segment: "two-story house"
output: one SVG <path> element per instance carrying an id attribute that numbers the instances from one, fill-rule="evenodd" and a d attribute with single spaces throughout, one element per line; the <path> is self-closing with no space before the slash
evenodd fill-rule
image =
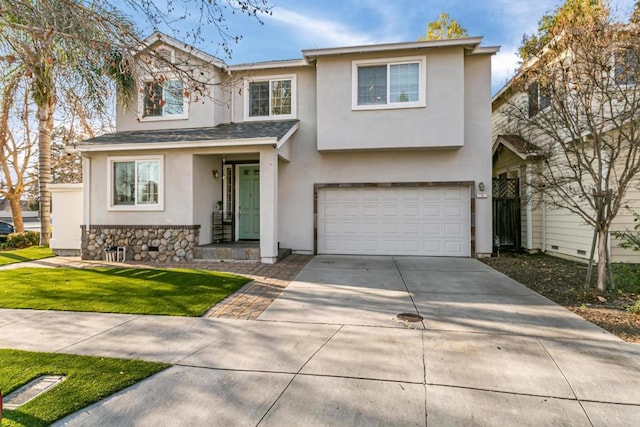
<path id="1" fill-rule="evenodd" d="M 296 253 L 443 256 L 470 257 L 491 253 L 491 57 L 499 48 L 480 46 L 481 37 L 445 40 L 303 50 L 301 59 L 237 65 L 231 65 L 157 32 L 148 39 L 148 49 L 154 49 L 169 58 L 192 56 L 213 81 L 211 96 L 200 97 L 184 89 L 181 79 L 166 78 L 162 84 L 144 83 L 130 108 L 118 108 L 116 132 L 91 139 L 77 146 L 83 157 L 84 175 L 83 259 L 100 259 L 106 246 L 126 246 L 129 259 L 152 261 L 182 261 L 200 257 L 232 258 L 239 252 L 255 251 L 263 263 L 274 263 L 283 247 Z"/>

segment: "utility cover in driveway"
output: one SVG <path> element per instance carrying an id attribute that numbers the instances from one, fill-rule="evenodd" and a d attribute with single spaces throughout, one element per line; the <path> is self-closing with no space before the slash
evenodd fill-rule
<path id="1" fill-rule="evenodd" d="M 326 188 L 318 190 L 318 254 L 403 255 L 432 256 L 470 256 L 470 208 L 469 189 L 465 187 L 368 187 L 364 188 Z"/>

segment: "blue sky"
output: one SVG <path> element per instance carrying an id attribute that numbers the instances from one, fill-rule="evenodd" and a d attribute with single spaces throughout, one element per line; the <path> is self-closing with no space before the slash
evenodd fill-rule
<path id="1" fill-rule="evenodd" d="M 224 58 L 229 64 L 300 58 L 302 49 L 357 45 L 390 42 L 414 41 L 425 32 L 426 24 L 436 19 L 441 12 L 446 12 L 467 28 L 469 36 L 484 36 L 483 45 L 501 45 L 501 52 L 493 58 L 492 87 L 494 93 L 502 87 L 517 66 L 516 50 L 522 39 L 523 34 L 535 32 L 540 16 L 561 4 L 560 0 L 340 0 L 271 0 L 273 15 L 261 17 L 265 25 L 245 16 L 227 15 L 231 33 L 243 35 L 243 39 L 233 47 L 233 58 Z M 204 35 L 205 41 L 197 43 L 197 47 L 209 53 L 223 57 L 225 53 L 220 51 L 218 33 L 212 30 Z M 612 6 L 619 13 L 627 17 L 635 0 L 611 0 Z M 151 28 L 142 28 L 147 34 Z"/>

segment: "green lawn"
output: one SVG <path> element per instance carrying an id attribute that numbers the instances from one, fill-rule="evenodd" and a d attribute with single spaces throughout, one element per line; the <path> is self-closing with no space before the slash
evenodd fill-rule
<path id="1" fill-rule="evenodd" d="M 13 411 L 4 410 L 2 426 L 45 426 L 83 408 L 168 367 L 170 365 L 133 360 L 128 360 L 59 354 L 29 352 L 16 350 L 0 349 L 0 388 L 5 396 L 17 388 L 42 375 L 65 375 L 66 379 L 54 388 Z"/>
<path id="2" fill-rule="evenodd" d="M 251 280 L 249 279 L 222 273 L 198 270 L 173 269 L 109 268 L 76 269 L 68 268 L 20 268 L 10 270 L 0 271 L 0 308 L 13 308 L 120 313 L 190 316 L 201 316 L 212 306 L 234 292 Z"/>
<path id="3" fill-rule="evenodd" d="M 0 265 L 4 265 L 35 260 L 46 258 L 54 256 L 54 255 L 49 247 L 40 246 L 28 247 L 30 248 L 4 251 L 0 251 Z"/>

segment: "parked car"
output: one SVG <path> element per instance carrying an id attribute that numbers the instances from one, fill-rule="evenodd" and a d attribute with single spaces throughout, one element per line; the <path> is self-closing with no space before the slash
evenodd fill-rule
<path id="1" fill-rule="evenodd" d="M 7 235 L 14 232 L 14 228 L 12 224 L 0 221 L 0 235 Z"/>

